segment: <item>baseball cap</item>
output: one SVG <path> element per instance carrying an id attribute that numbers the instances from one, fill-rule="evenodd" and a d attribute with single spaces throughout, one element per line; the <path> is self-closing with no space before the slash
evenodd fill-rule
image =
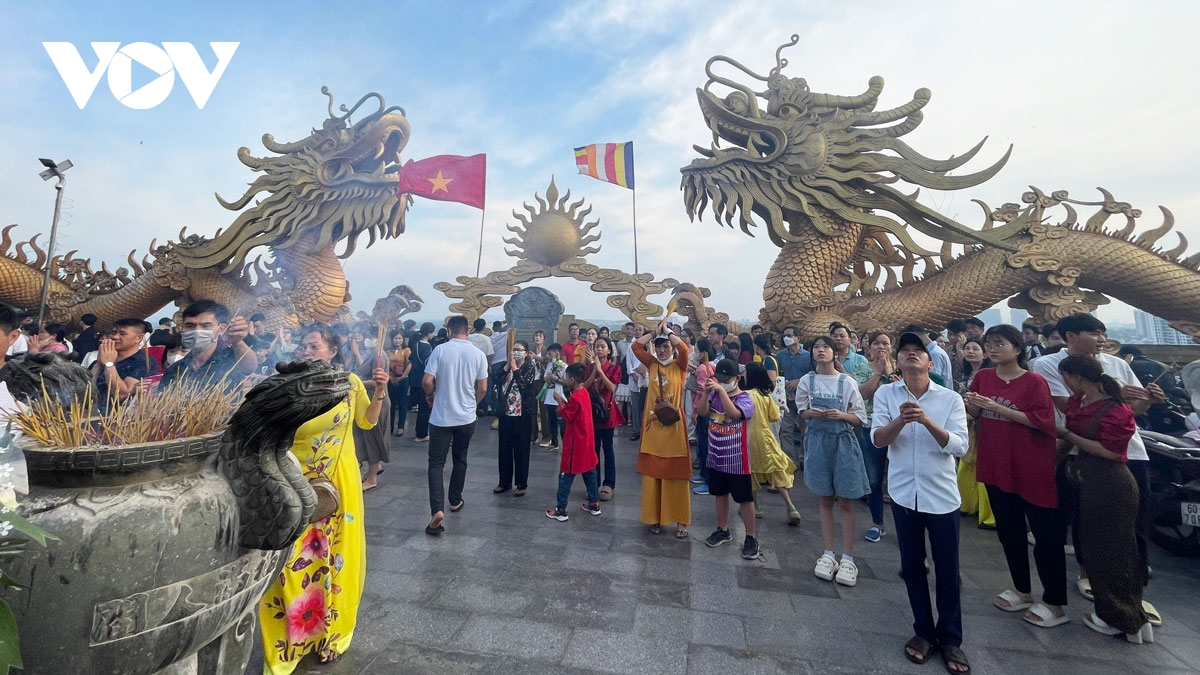
<path id="1" fill-rule="evenodd" d="M 896 346 L 897 355 L 906 345 L 915 345 L 927 353 L 930 352 L 919 334 L 914 332 L 907 332 L 901 334 L 898 338 Z"/>
<path id="2" fill-rule="evenodd" d="M 715 368 L 715 375 L 719 378 L 726 378 L 737 377 L 739 374 L 739 368 L 737 362 L 727 358 L 717 362 Z"/>

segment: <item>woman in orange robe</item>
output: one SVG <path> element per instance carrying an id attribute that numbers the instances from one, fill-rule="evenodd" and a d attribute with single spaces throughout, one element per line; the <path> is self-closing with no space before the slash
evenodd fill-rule
<path id="1" fill-rule="evenodd" d="M 682 420 L 670 425 L 662 425 L 653 412 L 660 398 L 671 402 L 682 416 L 684 384 L 688 372 L 689 350 L 686 344 L 667 327 L 665 319 L 659 325 L 657 335 L 647 333 L 632 344 L 633 354 L 647 369 L 648 384 L 637 465 L 638 472 L 642 474 L 641 519 L 648 524 L 653 533 L 659 533 L 663 524 L 677 523 L 676 538 L 687 538 L 687 527 L 690 522 L 690 493 L 691 463 L 686 424 Z M 652 340 L 653 353 L 648 346 Z"/>

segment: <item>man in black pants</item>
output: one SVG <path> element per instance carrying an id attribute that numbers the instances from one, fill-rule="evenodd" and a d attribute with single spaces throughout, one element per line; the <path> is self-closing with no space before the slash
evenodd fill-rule
<path id="1" fill-rule="evenodd" d="M 410 388 L 410 400 L 415 400 L 417 404 L 417 413 L 414 442 L 420 443 L 428 441 L 431 408 L 423 390 L 422 385 L 425 368 L 433 350 L 429 342 L 434 332 L 434 323 L 426 322 L 421 325 L 411 350 L 410 361 L 411 366 L 408 381 Z"/>
<path id="2" fill-rule="evenodd" d="M 434 349 L 425 367 L 422 383 L 426 400 L 432 409 L 430 417 L 430 441 L 428 455 L 428 475 L 429 495 L 432 518 L 425 530 L 428 535 L 440 535 L 443 531 L 444 508 L 443 477 L 447 455 L 453 453 L 453 466 L 449 487 L 450 510 L 457 513 L 463 506 L 462 492 L 465 482 L 468 446 L 474 431 L 478 405 L 483 399 L 488 385 L 488 358 L 467 339 L 467 322 L 464 316 L 454 316 L 447 323 L 450 340 Z"/>
<path id="3" fill-rule="evenodd" d="M 905 656 L 914 663 L 924 664 L 936 648 L 940 650 L 949 673 L 966 673 L 971 669 L 962 645 L 961 581 L 959 571 L 959 496 L 954 458 L 964 456 L 969 446 L 964 402 L 958 394 L 935 383 L 929 378 L 934 365 L 924 336 L 909 331 L 898 337 L 897 363 L 904 380 L 880 386 L 875 393 L 871 437 L 875 447 L 887 447 L 890 461 L 888 477 L 901 567 L 914 620 L 914 635 L 905 646 Z M 936 624 L 930 601 L 925 537 L 929 540 L 936 578 Z"/>

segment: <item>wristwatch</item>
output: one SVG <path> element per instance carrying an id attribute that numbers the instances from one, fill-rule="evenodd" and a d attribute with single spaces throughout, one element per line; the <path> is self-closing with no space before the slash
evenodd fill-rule
<path id="1" fill-rule="evenodd" d="M 103 364 L 105 369 L 110 368 L 115 366 L 114 362 L 108 361 Z"/>

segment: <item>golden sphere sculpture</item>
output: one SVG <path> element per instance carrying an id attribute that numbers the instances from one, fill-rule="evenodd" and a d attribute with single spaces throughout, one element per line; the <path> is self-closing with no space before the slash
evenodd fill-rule
<path id="1" fill-rule="evenodd" d="M 586 200 L 581 199 L 567 206 L 570 196 L 570 190 L 560 198 L 558 189 L 552 177 L 544 200 L 535 192 L 538 209 L 525 202 L 524 207 L 529 215 L 514 210 L 513 214 L 520 224 L 505 227 L 517 237 L 502 239 L 505 243 L 516 247 L 505 251 L 508 255 L 553 268 L 573 258 L 599 252 L 599 246 L 590 246 L 601 239 L 599 233 L 591 233 L 600 225 L 598 220 L 584 224 L 584 219 L 592 210 L 591 205 L 579 210 Z"/>

